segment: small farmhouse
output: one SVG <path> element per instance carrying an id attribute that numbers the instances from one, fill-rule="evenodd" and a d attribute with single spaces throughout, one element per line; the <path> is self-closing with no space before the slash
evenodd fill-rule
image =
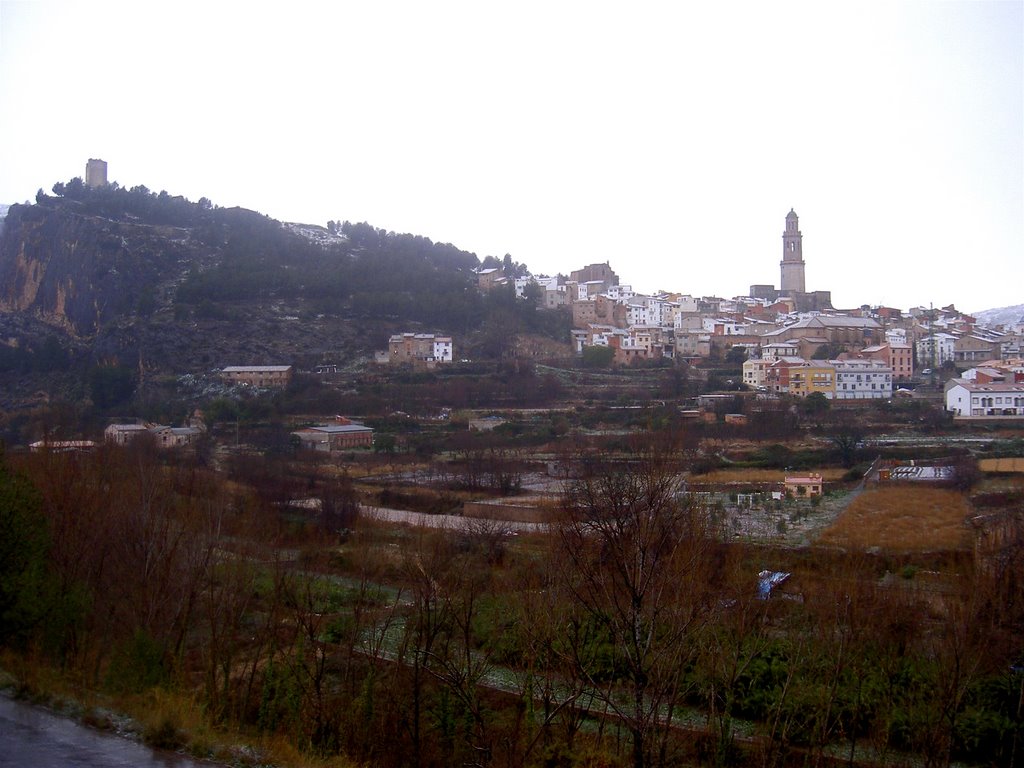
<path id="1" fill-rule="evenodd" d="M 822 475 L 815 473 L 809 473 L 801 475 L 786 476 L 784 483 L 786 495 L 791 497 L 800 498 L 809 498 L 823 495 L 823 484 Z"/>

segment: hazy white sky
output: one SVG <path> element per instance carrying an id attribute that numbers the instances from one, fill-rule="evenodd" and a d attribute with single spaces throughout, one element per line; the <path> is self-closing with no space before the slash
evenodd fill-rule
<path id="1" fill-rule="evenodd" d="M 320 224 L 345 219 L 429 237 L 485 256 L 509 254 L 538 273 L 565 272 L 605 260 L 636 290 L 730 296 L 746 294 L 753 283 L 778 284 L 785 214 L 793 207 L 800 216 L 808 290 L 831 290 L 835 306 L 948 304 L 970 311 L 1024 302 L 1024 1 L 894 2 L 481 2 L 68 2 L 0 0 L 0 202 L 19 202 L 83 172 L 88 157 L 105 158 L 113 182 L 254 209 L 278 219 Z"/>

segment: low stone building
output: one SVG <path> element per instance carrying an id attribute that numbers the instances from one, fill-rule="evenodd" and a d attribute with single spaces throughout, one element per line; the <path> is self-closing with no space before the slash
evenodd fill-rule
<path id="1" fill-rule="evenodd" d="M 271 388 L 282 389 L 287 387 L 291 380 L 292 374 L 292 365 L 255 365 L 253 366 L 227 366 L 221 370 L 221 377 L 227 384 L 239 384 L 261 388 Z"/>
<path id="2" fill-rule="evenodd" d="M 453 342 L 451 336 L 444 336 L 431 333 L 407 333 L 393 335 L 389 338 L 388 347 L 388 362 L 392 364 L 424 364 L 451 363 L 453 359 Z"/>
<path id="3" fill-rule="evenodd" d="M 340 417 L 333 423 L 316 425 L 297 430 L 291 433 L 298 441 L 301 448 L 323 452 L 331 452 L 373 447 L 373 429 L 362 424 Z"/>
<path id="4" fill-rule="evenodd" d="M 143 436 L 151 437 L 158 448 L 171 448 L 186 447 L 191 445 L 206 431 L 203 427 L 195 425 L 176 427 L 146 423 L 119 423 L 109 425 L 104 431 L 104 441 L 115 445 L 124 446 L 129 444 L 136 439 Z"/>

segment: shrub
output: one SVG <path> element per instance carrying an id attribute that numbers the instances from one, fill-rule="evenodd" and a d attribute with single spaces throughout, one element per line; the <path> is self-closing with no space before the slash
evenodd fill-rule
<path id="1" fill-rule="evenodd" d="M 184 733 L 180 730 L 171 717 L 165 715 L 155 723 L 146 726 L 142 736 L 144 743 L 152 748 L 174 751 L 182 748 L 186 742 Z"/>

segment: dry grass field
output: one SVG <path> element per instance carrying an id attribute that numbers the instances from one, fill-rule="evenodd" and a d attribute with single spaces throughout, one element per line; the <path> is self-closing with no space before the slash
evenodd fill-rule
<path id="1" fill-rule="evenodd" d="M 787 473 L 783 470 L 746 468 L 720 469 L 692 477 L 692 481 L 696 483 L 732 483 L 736 484 L 776 482 L 781 486 Z M 840 481 L 847 470 L 840 468 L 815 469 L 813 471 L 822 475 L 824 481 Z M 788 474 L 797 474 L 795 471 Z"/>
<path id="2" fill-rule="evenodd" d="M 987 473 L 1024 473 L 1024 458 L 1015 457 L 1013 458 L 982 459 L 978 462 L 980 470 Z"/>
<path id="3" fill-rule="evenodd" d="M 955 490 L 903 485 L 884 487 L 866 491 L 856 498 L 834 523 L 822 532 L 816 543 L 848 549 L 878 548 L 893 553 L 937 551 L 969 548 L 971 539 L 965 520 L 973 512 L 965 497 Z"/>

